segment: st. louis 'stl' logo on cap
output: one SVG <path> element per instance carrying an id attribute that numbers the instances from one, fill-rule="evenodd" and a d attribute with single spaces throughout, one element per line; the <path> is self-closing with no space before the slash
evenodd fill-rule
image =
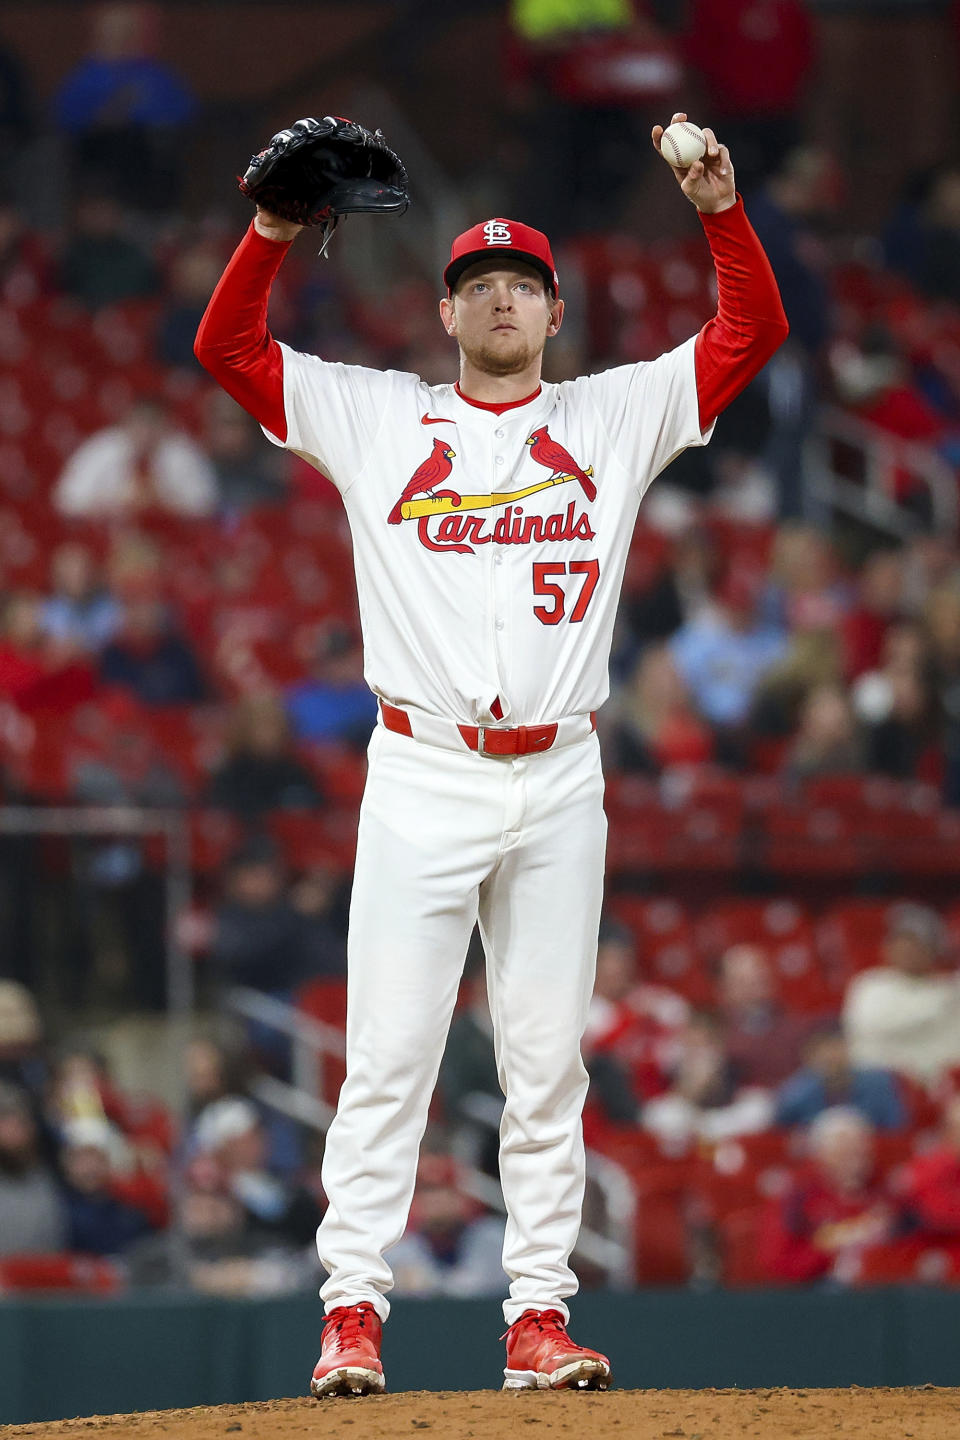
<path id="1" fill-rule="evenodd" d="M 502 221 L 490 220 L 483 225 L 483 232 L 487 246 L 512 245 L 511 231 L 508 225 Z"/>
<path id="2" fill-rule="evenodd" d="M 452 243 L 450 260 L 444 271 L 443 279 L 451 295 L 462 274 L 473 264 L 491 264 L 490 249 L 498 251 L 498 259 L 512 257 L 532 265 L 542 276 L 555 299 L 559 292 L 559 284 L 549 241 L 545 234 L 521 222 L 502 217 L 494 217 L 475 225 L 455 238 Z"/>

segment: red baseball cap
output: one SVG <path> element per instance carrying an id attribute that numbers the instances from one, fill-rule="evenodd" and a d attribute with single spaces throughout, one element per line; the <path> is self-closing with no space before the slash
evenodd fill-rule
<path id="1" fill-rule="evenodd" d="M 559 287 L 558 278 L 548 238 L 545 234 L 527 225 L 500 217 L 495 217 L 472 227 L 455 238 L 452 244 L 450 261 L 444 271 L 443 278 L 451 294 L 460 277 L 469 266 L 493 257 L 512 258 L 523 260 L 538 270 L 556 298 Z"/>

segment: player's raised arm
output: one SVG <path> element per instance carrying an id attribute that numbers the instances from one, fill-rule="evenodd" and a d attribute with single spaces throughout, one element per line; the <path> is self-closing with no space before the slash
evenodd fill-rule
<path id="1" fill-rule="evenodd" d="M 744 388 L 755 377 L 787 337 L 788 326 L 773 271 L 736 192 L 734 170 L 727 147 L 719 144 L 711 128 L 702 130 L 703 154 L 695 159 L 700 144 L 685 113 L 675 114 L 668 130 L 656 125 L 652 132 L 653 147 L 669 162 L 682 192 L 698 209 L 714 260 L 718 289 L 717 315 L 700 331 L 695 348 L 695 366 L 701 428 L 705 430 Z"/>
<path id="2" fill-rule="evenodd" d="M 287 422 L 284 409 L 282 354 L 266 323 L 271 286 L 294 236 L 269 235 L 269 222 L 261 228 L 259 212 L 227 265 L 201 320 L 194 347 L 197 359 L 221 386 L 262 425 L 284 442 L 287 437 Z M 288 231 L 301 229 L 281 220 L 278 224 Z"/>
<path id="3" fill-rule="evenodd" d="M 322 237 L 321 254 L 344 213 L 402 213 L 408 205 L 405 168 L 380 134 L 341 117 L 305 118 L 273 136 L 269 145 L 253 157 L 240 183 L 240 190 L 257 205 L 257 214 L 219 282 L 201 322 L 194 348 L 197 358 L 229 394 L 281 442 L 287 442 L 288 421 L 284 408 L 283 354 L 267 328 L 267 309 L 271 286 L 292 239 L 306 226 L 317 227 Z"/>
<path id="4" fill-rule="evenodd" d="M 270 240 L 285 244 L 291 242 L 300 232 L 305 227 L 301 224 L 287 220 L 258 205 L 254 221 L 254 227 L 259 234 Z"/>

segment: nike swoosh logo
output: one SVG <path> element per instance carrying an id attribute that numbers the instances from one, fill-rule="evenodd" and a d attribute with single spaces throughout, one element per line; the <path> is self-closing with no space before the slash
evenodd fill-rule
<path id="1" fill-rule="evenodd" d="M 456 423 L 444 417 L 431 417 L 425 413 L 421 418 L 420 423 L 425 426 L 430 424 L 445 423 Z"/>

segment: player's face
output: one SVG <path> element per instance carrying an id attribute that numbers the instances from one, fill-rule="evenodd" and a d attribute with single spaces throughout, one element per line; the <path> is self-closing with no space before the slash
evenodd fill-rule
<path id="1" fill-rule="evenodd" d="M 503 376 L 520 373 L 527 369 L 542 352 L 547 338 L 557 333 L 562 319 L 563 302 L 553 299 L 539 273 L 532 267 L 521 264 L 508 267 L 489 268 L 481 263 L 464 272 L 451 299 L 442 300 L 440 304 L 441 318 L 449 334 L 456 338 L 466 359 L 476 368 L 491 375 Z"/>

